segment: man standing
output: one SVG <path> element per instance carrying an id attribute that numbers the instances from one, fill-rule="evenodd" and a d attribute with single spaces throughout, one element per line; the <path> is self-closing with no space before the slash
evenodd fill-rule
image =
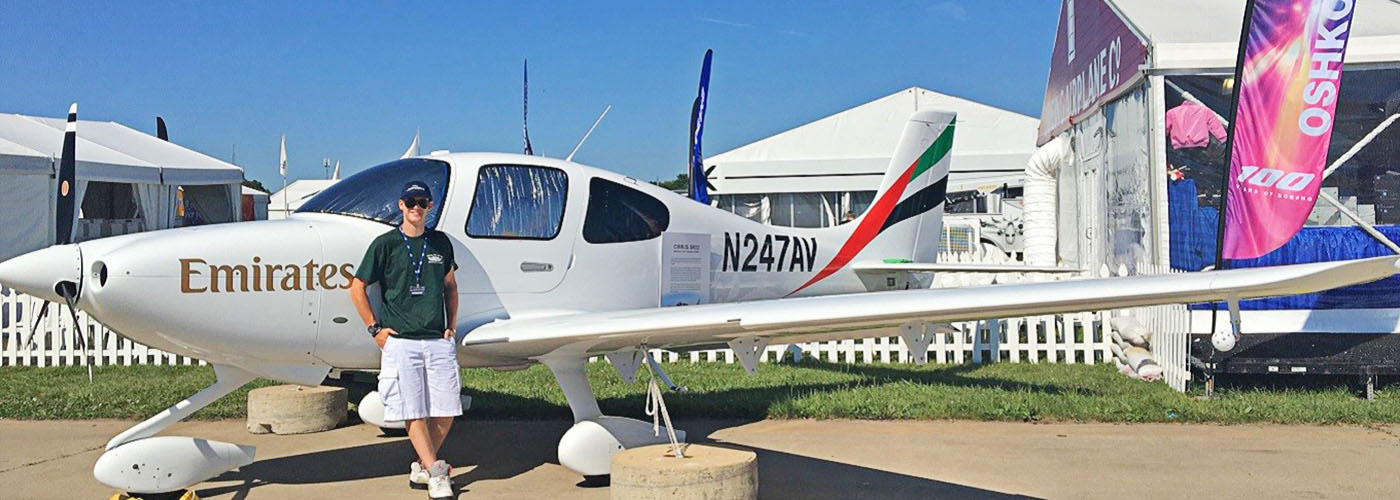
<path id="1" fill-rule="evenodd" d="M 385 420 L 404 421 L 418 460 L 410 465 L 410 486 L 416 489 L 426 488 L 433 500 L 453 498 L 449 466 L 436 456 L 455 418 L 462 413 L 459 372 L 454 335 L 458 303 L 454 253 L 449 239 L 439 231 L 425 229 L 426 217 L 433 206 L 431 192 L 424 182 L 414 181 L 404 185 L 398 204 L 404 219 L 398 227 L 379 236 L 370 243 L 350 288 L 352 302 L 382 351 L 378 389 L 385 408 Z M 365 287 L 380 282 L 382 305 L 377 317 L 370 305 Z"/>

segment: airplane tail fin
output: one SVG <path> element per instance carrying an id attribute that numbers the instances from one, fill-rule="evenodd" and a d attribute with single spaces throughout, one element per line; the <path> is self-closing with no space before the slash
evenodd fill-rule
<path id="1" fill-rule="evenodd" d="M 797 293 L 856 261 L 863 262 L 929 263 L 936 262 L 941 231 L 943 205 L 945 201 L 956 116 L 952 111 L 918 111 L 911 116 L 893 153 L 888 167 L 873 202 L 865 212 L 852 221 L 828 230 L 839 231 L 843 240 L 832 260 L 793 293 Z"/>
<path id="2" fill-rule="evenodd" d="M 864 258 L 909 260 L 913 262 L 935 262 L 941 233 L 943 205 L 946 199 L 956 114 L 948 111 L 925 110 L 914 113 L 910 118 L 894 151 L 873 203 L 860 219 L 856 232 L 867 231 L 877 235 L 867 248 Z"/>

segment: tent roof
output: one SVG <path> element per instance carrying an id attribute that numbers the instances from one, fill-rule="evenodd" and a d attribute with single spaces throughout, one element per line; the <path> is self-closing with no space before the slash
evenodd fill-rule
<path id="1" fill-rule="evenodd" d="M 1108 0 L 1132 26 L 1136 27 L 1148 40 L 1154 59 L 1154 69 L 1202 69 L 1233 68 L 1236 59 L 1244 13 L 1245 0 Z M 1388 0 L 1356 0 L 1356 10 L 1346 56 L 1346 63 L 1374 63 L 1400 60 L 1400 3 Z"/>
<path id="2" fill-rule="evenodd" d="M 878 185 L 910 115 L 920 109 L 938 109 L 957 112 L 957 127 L 952 153 L 952 168 L 955 178 L 975 172 L 1019 175 L 1034 149 L 1038 122 L 1036 118 L 918 87 L 912 87 L 735 149 L 709 157 L 703 163 L 716 166 L 713 180 L 717 194 L 771 192 L 875 190 Z M 775 187 L 774 176 L 791 177 Z"/>
<path id="3" fill-rule="evenodd" d="M 161 183 L 172 185 L 236 184 L 243 180 L 243 170 L 236 166 L 116 123 L 78 120 L 76 176 L 79 180 L 136 183 Z M 62 119 L 0 113 L 0 170 L 16 170 L 40 173 L 52 173 L 51 159 L 60 157 L 66 122 Z"/>
<path id="4" fill-rule="evenodd" d="M 284 206 L 284 197 L 287 201 L 286 206 L 294 211 L 300 207 L 303 203 L 323 190 L 340 181 L 335 179 L 301 179 L 288 184 L 285 189 L 276 192 L 270 195 L 269 202 L 269 210 L 281 211 Z"/>

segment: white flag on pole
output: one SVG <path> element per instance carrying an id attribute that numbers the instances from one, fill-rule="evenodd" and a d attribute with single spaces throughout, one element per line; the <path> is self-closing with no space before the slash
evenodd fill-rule
<path id="1" fill-rule="evenodd" d="M 286 140 L 284 133 L 281 138 L 280 159 L 280 173 L 284 178 L 287 174 L 287 163 Z"/>

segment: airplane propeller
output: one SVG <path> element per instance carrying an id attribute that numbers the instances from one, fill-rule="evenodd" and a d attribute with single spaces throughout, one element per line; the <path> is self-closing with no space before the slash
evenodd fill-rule
<path id="1" fill-rule="evenodd" d="M 157 136 L 158 138 L 164 141 L 169 141 L 167 129 L 165 122 L 161 116 L 156 116 Z"/>
<path id="2" fill-rule="evenodd" d="M 75 165 L 75 151 L 77 116 L 77 102 L 71 104 L 66 125 L 63 146 L 58 175 L 58 189 L 56 201 L 57 208 L 56 227 L 56 244 L 62 245 L 71 243 L 76 200 Z"/>
<path id="3" fill-rule="evenodd" d="M 59 167 L 56 206 L 55 244 L 64 245 L 72 243 L 73 218 L 76 208 L 76 183 L 75 179 L 76 161 L 75 155 L 77 120 L 77 102 L 70 105 Z M 54 289 L 62 296 L 72 315 L 74 332 L 82 352 L 83 359 L 87 367 L 89 382 L 93 379 L 91 365 L 88 361 L 87 343 L 78 323 L 76 304 L 79 293 L 79 287 L 76 283 L 63 281 Z M 34 336 L 40 323 L 47 314 L 49 302 L 45 301 L 34 321 L 34 325 L 31 331 L 29 346 L 34 347 Z M 158 117 L 158 133 L 164 136 L 164 122 Z M 66 336 L 62 344 L 66 348 Z"/>

